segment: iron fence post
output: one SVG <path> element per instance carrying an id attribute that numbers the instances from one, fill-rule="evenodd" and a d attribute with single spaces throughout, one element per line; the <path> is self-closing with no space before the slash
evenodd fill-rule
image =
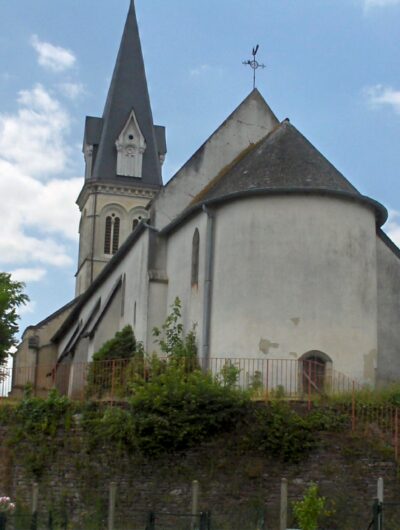
<path id="1" fill-rule="evenodd" d="M 6 530 L 7 523 L 7 519 L 6 514 L 2 513 L 0 513 L 0 530 Z"/>
<path id="2" fill-rule="evenodd" d="M 38 512 L 36 511 L 32 513 L 31 518 L 31 523 L 30 530 L 37 530 L 38 526 Z"/>
<path id="3" fill-rule="evenodd" d="M 145 530 L 155 530 L 155 513 L 152 511 L 151 510 L 148 514 L 148 516 Z"/>

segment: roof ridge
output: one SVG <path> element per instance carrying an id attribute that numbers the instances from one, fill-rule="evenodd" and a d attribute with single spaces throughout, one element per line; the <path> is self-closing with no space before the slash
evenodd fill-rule
<path id="1" fill-rule="evenodd" d="M 259 145 L 270 137 L 274 134 L 280 129 L 284 122 L 279 122 L 276 126 L 257 142 L 255 143 L 250 143 L 247 148 L 243 150 L 229 163 L 223 168 L 219 172 L 197 195 L 193 198 L 188 207 L 189 208 L 198 202 L 217 185 L 220 180 L 232 169 L 242 160 L 248 155 L 254 151 Z"/>

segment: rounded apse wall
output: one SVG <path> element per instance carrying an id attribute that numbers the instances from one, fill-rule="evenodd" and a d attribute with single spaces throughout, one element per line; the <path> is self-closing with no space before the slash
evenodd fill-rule
<path id="1" fill-rule="evenodd" d="M 300 358 L 306 351 L 317 350 L 323 352 L 332 359 L 334 369 L 364 382 L 373 382 L 377 343 L 376 230 L 374 212 L 368 206 L 334 197 L 285 195 L 246 198 L 221 204 L 216 211 L 212 317 L 210 356 L 223 356 L 278 358 Z"/>

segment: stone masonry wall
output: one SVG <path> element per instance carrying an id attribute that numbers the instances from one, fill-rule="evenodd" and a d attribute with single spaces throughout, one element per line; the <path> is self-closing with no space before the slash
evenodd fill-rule
<path id="1" fill-rule="evenodd" d="M 320 449 L 298 464 L 285 464 L 269 458 L 241 451 L 228 436 L 185 453 L 149 461 L 138 456 L 121 453 L 114 447 L 88 453 L 82 442 L 82 437 L 79 428 L 58 439 L 60 448 L 56 457 L 39 480 L 39 512 L 44 514 L 51 508 L 59 512 L 63 510 L 67 513 L 71 528 L 102 529 L 106 521 L 109 483 L 114 480 L 117 484 L 117 529 L 144 529 L 146 512 L 151 509 L 157 512 L 189 512 L 191 503 L 191 481 L 197 479 L 200 483 L 200 509 L 212 511 L 213 529 L 255 530 L 258 516 L 264 511 L 268 530 L 278 528 L 279 499 L 281 478 L 286 477 L 289 482 L 289 496 L 291 501 L 300 498 L 310 483 L 317 482 L 323 495 L 329 498 L 336 513 L 330 527 L 342 530 L 367 527 L 370 521 L 378 476 L 384 478 L 386 500 L 396 499 L 399 485 L 396 466 L 391 455 L 375 442 L 366 442 L 363 436 L 353 437 L 349 435 L 327 435 L 321 440 Z M 31 502 L 32 478 L 22 466 L 17 453 L 12 460 L 10 451 L 4 448 L 5 429 L 0 431 L 0 492 L 9 494 L 28 510 Z M 189 528 L 186 518 L 182 518 L 174 523 L 174 528 Z"/>

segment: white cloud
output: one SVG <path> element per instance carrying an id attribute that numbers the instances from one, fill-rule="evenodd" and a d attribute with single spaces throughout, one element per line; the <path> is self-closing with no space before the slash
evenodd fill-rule
<path id="1" fill-rule="evenodd" d="M 73 67 L 76 62 L 76 58 L 72 51 L 46 42 L 40 41 L 37 35 L 33 35 L 31 38 L 31 44 L 37 53 L 39 65 L 46 69 L 56 72 L 61 72 Z"/>
<path id="2" fill-rule="evenodd" d="M 374 108 L 385 106 L 391 107 L 395 112 L 400 114 L 400 90 L 396 90 L 389 86 L 379 84 L 374 86 L 368 87 L 364 89 L 364 93 L 370 106 Z"/>
<path id="3" fill-rule="evenodd" d="M 400 212 L 392 210 L 389 213 L 389 217 L 387 222 L 385 226 L 385 230 L 388 235 L 396 245 L 400 248 Z"/>
<path id="4" fill-rule="evenodd" d="M 61 91 L 63 95 L 72 100 L 74 100 L 85 93 L 85 90 L 83 84 L 79 83 L 66 82 L 58 85 L 60 90 Z"/>
<path id="5" fill-rule="evenodd" d="M 36 282 L 42 280 L 46 274 L 46 270 L 41 268 L 22 268 L 11 271 L 13 280 L 27 283 L 28 282 Z"/>
<path id="6" fill-rule="evenodd" d="M 28 301 L 25 305 L 21 305 L 18 310 L 18 312 L 19 316 L 23 316 L 28 314 L 32 314 L 35 312 L 36 308 L 36 302 L 34 301 Z"/>
<path id="7" fill-rule="evenodd" d="M 206 73 L 210 70 L 210 66 L 208 64 L 204 64 L 190 70 L 190 75 L 194 77 L 196 77 Z"/>
<path id="8" fill-rule="evenodd" d="M 52 95 L 39 84 L 31 90 L 24 90 L 19 93 L 18 102 L 20 107 L 16 115 L 0 115 L 0 157 L 18 166 L 22 171 L 42 178 L 52 173 L 59 173 L 65 168 L 69 154 L 69 150 L 65 142 L 65 135 L 69 132 L 70 118 L 68 113 Z"/>
<path id="9" fill-rule="evenodd" d="M 79 215 L 78 209 L 74 203 L 82 183 L 80 178 L 64 179 L 51 177 L 52 173 L 62 174 L 67 167 L 70 150 L 66 138 L 70 121 L 69 114 L 53 96 L 40 85 L 30 90 L 26 90 L 20 93 L 18 98 L 19 110 L 13 115 L 0 115 L 0 195 L 2 199 L 2 229 L 0 233 L 0 264 L 5 264 L 10 268 L 17 265 L 19 269 L 23 269 L 26 264 L 28 269 L 37 268 L 36 264 L 61 267 L 72 265 L 69 249 L 69 241 L 76 241 Z"/>
<path id="10" fill-rule="evenodd" d="M 393 5 L 400 4 L 400 0 L 364 0 L 364 4 L 367 9 L 369 8 L 378 7 L 385 7 Z"/>

